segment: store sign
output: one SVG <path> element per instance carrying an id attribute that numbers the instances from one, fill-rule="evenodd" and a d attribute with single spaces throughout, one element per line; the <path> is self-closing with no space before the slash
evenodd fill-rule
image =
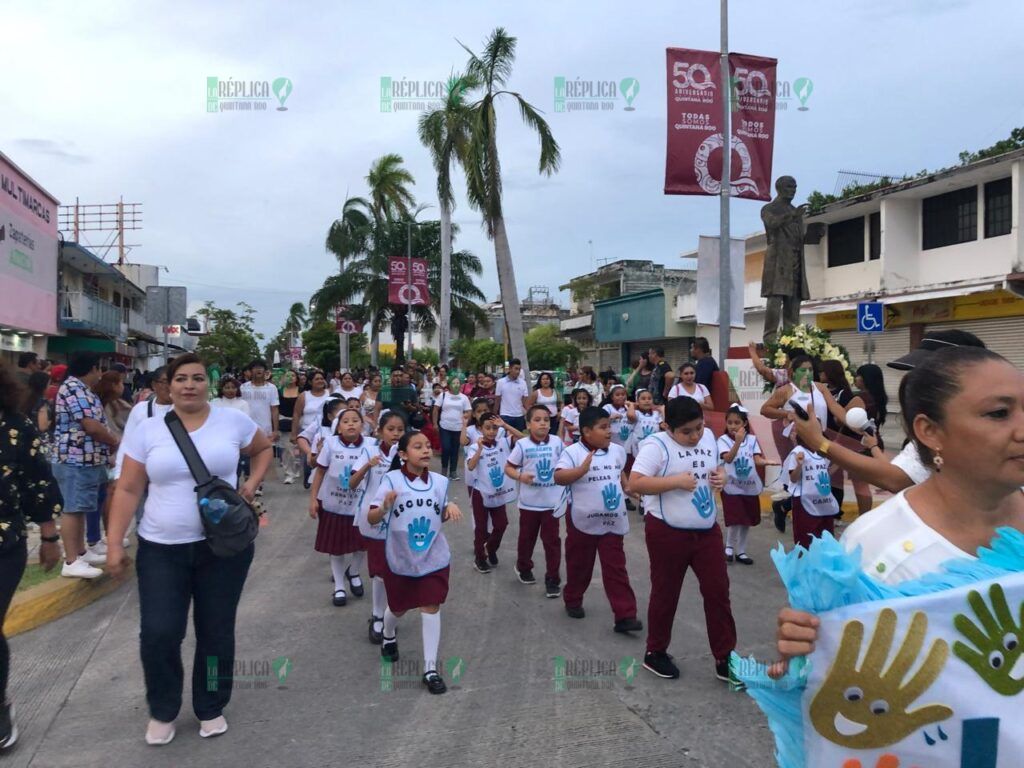
<path id="1" fill-rule="evenodd" d="M 885 323 L 887 328 L 899 327 L 914 324 L 925 324 L 1020 316 L 1024 315 L 1024 299 L 1004 290 L 997 290 L 965 295 L 898 304 L 887 304 Z M 857 327 L 857 310 L 840 311 L 818 315 L 816 325 L 825 330 L 851 330 Z"/>
<path id="2" fill-rule="evenodd" d="M 58 253 L 57 202 L 30 180 L 2 155 L 0 155 L 0 325 L 53 335 L 57 333 L 57 271 Z"/>

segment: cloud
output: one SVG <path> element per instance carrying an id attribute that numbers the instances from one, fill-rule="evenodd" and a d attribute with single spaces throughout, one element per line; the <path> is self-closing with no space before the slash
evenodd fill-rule
<path id="1" fill-rule="evenodd" d="M 60 142 L 44 139 L 37 139 L 24 138 L 15 139 L 12 143 L 16 146 L 30 153 L 45 155 L 57 158 L 65 162 L 75 164 L 84 164 L 93 162 L 93 158 L 75 151 L 76 144 L 70 141 Z"/>

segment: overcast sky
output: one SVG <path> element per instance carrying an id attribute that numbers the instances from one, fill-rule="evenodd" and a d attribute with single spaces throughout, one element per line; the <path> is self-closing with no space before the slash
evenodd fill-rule
<path id="1" fill-rule="evenodd" d="M 225 307 L 243 298 L 258 308 L 258 330 L 270 336 L 280 327 L 290 302 L 306 301 L 336 264 L 323 248 L 324 235 L 346 196 L 365 193 L 364 177 L 374 157 L 399 152 L 415 177 L 418 201 L 436 204 L 431 162 L 416 136 L 416 112 L 381 113 L 380 78 L 436 81 L 465 64 L 457 39 L 476 49 L 496 25 L 518 37 L 517 61 L 510 85 L 544 111 L 564 154 L 561 172 L 549 179 L 536 174 L 537 144 L 511 106 L 499 112 L 499 149 L 505 177 L 505 211 L 521 296 L 532 285 L 556 287 L 591 268 L 591 249 L 596 260 L 630 258 L 677 265 L 679 254 L 696 248 L 698 234 L 717 234 L 718 208 L 714 198 L 663 196 L 666 100 L 665 47 L 718 49 L 719 5 L 711 0 L 612 2 L 424 3 L 288 2 L 36 2 L 5 7 L 0 148 L 62 202 L 143 202 L 144 226 L 130 260 L 167 266 L 164 283 L 188 286 L 191 304 L 208 298 Z M 1011 63 L 1021 61 L 1024 4 L 994 0 L 875 0 L 772 3 L 734 0 L 730 9 L 730 50 L 779 58 L 778 80 L 812 79 L 806 112 L 794 101 L 777 114 L 773 175 L 793 174 L 799 182 L 798 202 L 815 188 L 832 193 L 839 169 L 895 174 L 954 164 L 960 150 L 986 147 L 1024 123 L 1024 99 Z M 282 111 L 206 113 L 206 77 L 264 81 L 287 76 L 294 85 Z M 633 111 L 553 113 L 553 80 L 555 76 L 587 80 L 639 80 Z M 486 267 L 480 284 L 491 299 L 498 294 L 492 247 L 464 198 L 461 176 L 456 221 L 463 227 L 457 246 L 477 252 Z M 759 202 L 733 202 L 733 234 L 757 231 Z"/>

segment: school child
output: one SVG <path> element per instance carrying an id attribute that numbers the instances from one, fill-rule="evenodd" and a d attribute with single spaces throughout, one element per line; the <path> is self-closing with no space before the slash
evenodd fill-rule
<path id="1" fill-rule="evenodd" d="M 719 467 L 718 445 L 710 429 L 705 428 L 702 407 L 694 398 L 680 397 L 669 402 L 664 413 L 668 430 L 649 437 L 640 448 L 630 480 L 631 490 L 644 494 L 647 517 L 645 536 L 649 554 L 652 589 L 649 602 L 647 647 L 643 667 L 665 680 L 678 678 L 679 671 L 668 652 L 672 627 L 685 574 L 692 567 L 700 587 L 710 648 L 715 661 L 715 674 L 720 680 L 730 681 L 728 659 L 736 644 L 736 629 L 730 605 L 729 586 L 721 530 L 717 523 L 713 491 L 723 487 L 726 472 Z"/>
<path id="2" fill-rule="evenodd" d="M 580 414 L 586 409 L 593 405 L 593 398 L 590 392 L 582 388 L 578 388 L 571 393 L 570 402 L 561 410 L 560 427 L 561 437 L 565 445 L 570 445 L 578 442 L 580 438 L 579 421 Z"/>
<path id="3" fill-rule="evenodd" d="M 338 415 L 344 407 L 344 403 L 340 398 L 330 397 L 323 403 L 321 419 L 312 421 L 300 434 L 296 441 L 299 448 L 306 456 L 307 464 L 311 467 L 315 467 L 317 454 L 325 439 L 333 433 L 336 426 L 335 421 Z"/>
<path id="4" fill-rule="evenodd" d="M 561 595 L 560 579 L 561 549 L 559 517 L 564 513 L 565 490 L 554 482 L 554 471 L 563 449 L 562 440 L 550 434 L 551 416 L 545 405 L 535 405 L 526 413 L 528 433 L 527 438 L 516 441 L 505 467 L 505 474 L 519 483 L 518 491 L 520 515 L 517 560 L 515 568 L 518 580 L 524 584 L 535 584 L 532 556 L 539 532 L 545 553 L 545 597 L 554 599 Z"/>
<path id="5" fill-rule="evenodd" d="M 627 402 L 627 408 L 633 419 L 633 429 L 627 447 L 627 477 L 631 472 L 640 444 L 651 435 L 660 431 L 664 419 L 663 406 L 653 404 L 653 394 L 647 389 L 641 388 L 635 391 L 636 403 Z M 639 509 L 641 521 L 645 520 L 642 498 Z M 633 510 L 634 506 L 631 501 L 627 499 L 627 509 Z"/>
<path id="6" fill-rule="evenodd" d="M 800 441 L 783 462 L 782 473 L 792 497 L 792 514 L 794 543 L 808 548 L 813 537 L 820 537 L 824 531 L 834 533 L 834 519 L 840 512 L 840 507 L 832 492 L 829 474 L 830 464 L 828 459 L 807 448 Z"/>
<path id="7" fill-rule="evenodd" d="M 433 452 L 426 435 L 417 431 L 409 431 L 400 438 L 392 468 L 383 478 L 368 513 L 368 524 L 384 528 L 387 568 L 383 574 L 388 603 L 384 613 L 381 652 L 382 659 L 392 662 L 398 661 L 397 621 L 409 609 L 420 608 L 424 663 L 423 683 L 431 694 L 444 694 L 447 688 L 437 669 L 440 634 L 440 606 L 445 602 L 449 587 L 450 549 L 442 529 L 442 522 L 462 520 L 459 507 L 448 501 L 449 479 L 428 470 Z"/>
<path id="8" fill-rule="evenodd" d="M 625 490 L 625 450 L 611 442 L 611 427 L 608 414 L 600 408 L 588 407 L 579 416 L 580 440 L 563 451 L 556 466 L 555 483 L 569 487 L 570 499 L 565 550 L 567 577 L 563 595 L 567 614 L 573 618 L 584 619 L 583 597 L 591 580 L 595 558 L 600 557 L 603 584 L 615 618 L 614 631 L 624 633 L 642 630 L 642 623 L 636 619 L 637 602 L 629 581 L 623 542 L 629 528 L 624 502 Z"/>
<path id="9" fill-rule="evenodd" d="M 472 404 L 471 417 L 464 426 L 460 440 L 464 450 L 464 459 L 468 461 L 469 451 L 469 446 L 477 443 L 482 434 L 478 426 L 484 416 L 491 414 L 491 402 L 485 398 L 476 398 Z M 510 426 L 497 416 L 499 427 L 497 439 L 507 438 L 510 434 L 520 439 L 524 436 L 522 432 Z M 465 477 L 467 492 L 471 498 L 475 480 L 474 473 L 466 470 Z M 470 519 L 475 531 L 476 522 L 475 517 L 471 515 Z"/>
<path id="10" fill-rule="evenodd" d="M 365 479 L 360 476 L 364 490 L 363 500 L 355 517 L 355 522 L 363 539 L 371 585 L 372 611 L 369 623 L 369 641 L 379 646 L 382 641 L 383 619 L 387 605 L 386 591 L 383 576 L 387 568 L 385 549 L 386 532 L 381 525 L 370 525 L 368 518 L 369 509 L 384 476 L 389 470 L 397 453 L 397 445 L 405 431 L 405 422 L 401 415 L 392 411 L 385 411 L 381 416 L 377 430 L 378 440 L 377 450 L 371 454 L 367 461 L 356 469 L 355 476 L 365 473 Z"/>
<path id="11" fill-rule="evenodd" d="M 474 523 L 474 566 L 478 572 L 485 574 L 498 564 L 497 552 L 508 524 L 505 505 L 516 499 L 516 483 L 505 474 L 505 466 L 513 448 L 508 437 L 499 435 L 500 420 L 492 414 L 485 414 L 477 425 L 481 435 L 467 450 L 466 471 L 474 475 L 473 488 L 470 494 Z"/>
<path id="12" fill-rule="evenodd" d="M 339 415 L 335 434 L 324 440 L 316 459 L 316 473 L 312 482 L 309 511 L 310 517 L 318 521 L 315 550 L 329 555 L 334 579 L 333 605 L 340 607 L 347 604 L 346 578 L 354 596 L 361 597 L 365 594 L 359 571 L 366 556 L 362 538 L 355 524 L 354 518 L 362 501 L 363 491 L 359 486 L 365 472 L 354 477 L 352 468 L 365 464 L 376 449 L 376 440 L 362 436 L 362 413 L 357 409 L 346 408 Z"/>
<path id="13" fill-rule="evenodd" d="M 726 531 L 725 555 L 727 563 L 738 562 L 745 565 L 753 565 L 753 560 L 746 554 L 746 542 L 750 527 L 758 525 L 761 519 L 759 496 L 763 489 L 763 483 L 756 470 L 769 464 L 765 459 L 756 437 L 749 433 L 748 410 L 739 404 L 732 404 L 726 414 L 726 433 L 717 441 L 719 456 L 726 469 L 726 483 L 721 493 Z"/>

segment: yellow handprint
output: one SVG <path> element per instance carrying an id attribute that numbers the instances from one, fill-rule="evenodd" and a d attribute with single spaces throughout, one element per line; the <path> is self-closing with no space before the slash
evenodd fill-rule
<path id="1" fill-rule="evenodd" d="M 891 663 L 886 667 L 893 644 L 897 621 L 896 612 L 886 607 L 881 612 L 862 665 L 857 667 L 864 636 L 864 625 L 859 621 L 851 621 L 845 626 L 839 648 L 825 681 L 810 703 L 810 719 L 816 731 L 827 740 L 848 748 L 869 749 L 884 747 L 897 743 L 922 726 L 948 719 L 954 712 L 947 705 L 931 704 L 911 711 L 907 710 L 933 683 L 946 663 L 949 653 L 947 641 L 939 639 L 933 643 L 924 662 L 907 683 L 903 683 L 922 650 L 927 632 L 927 615 L 922 611 L 915 612 L 902 644 Z"/>

